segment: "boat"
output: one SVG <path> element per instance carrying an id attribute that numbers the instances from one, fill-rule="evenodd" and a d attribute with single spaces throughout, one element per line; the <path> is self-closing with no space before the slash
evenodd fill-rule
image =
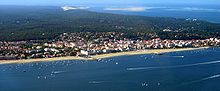
<path id="1" fill-rule="evenodd" d="M 154 55 L 164 55 L 164 53 L 154 53 Z"/>

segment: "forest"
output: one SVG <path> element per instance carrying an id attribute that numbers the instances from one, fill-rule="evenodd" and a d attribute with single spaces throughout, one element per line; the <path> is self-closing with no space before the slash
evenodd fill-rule
<path id="1" fill-rule="evenodd" d="M 8 41 L 31 40 L 37 40 L 52 39 L 59 35 L 63 33 L 70 32 L 122 32 L 127 34 L 142 33 L 156 33 L 160 38 L 165 39 L 185 39 L 183 40 L 192 39 L 203 39 L 213 37 L 220 37 L 219 30 L 220 32 L 220 24 L 215 23 L 211 23 L 206 21 L 191 19 L 182 19 L 167 17 L 147 17 L 141 16 L 121 15 L 106 13 L 99 13 L 86 10 L 81 10 L 63 11 L 60 7 L 50 6 L 7 6 L 0 6 L 0 41 Z M 171 31 L 162 31 L 165 29 L 169 30 Z"/>

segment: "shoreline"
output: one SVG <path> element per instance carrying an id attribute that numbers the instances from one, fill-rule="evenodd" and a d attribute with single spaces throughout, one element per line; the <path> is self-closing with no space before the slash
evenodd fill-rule
<path id="1" fill-rule="evenodd" d="M 185 48 L 169 49 L 155 49 L 143 50 L 133 51 L 123 52 L 113 53 L 103 54 L 91 56 L 90 58 L 79 57 L 75 56 L 58 57 L 52 58 L 44 58 L 30 59 L 14 60 L 0 60 L 0 65 L 3 64 L 19 64 L 24 63 L 41 62 L 46 62 L 59 61 L 72 60 L 76 61 L 74 60 L 92 60 L 90 61 L 94 60 L 113 57 L 120 56 L 133 55 L 150 54 L 159 53 L 176 52 L 185 51 L 196 50 L 210 48 L 208 47 L 201 47 L 199 48 Z"/>

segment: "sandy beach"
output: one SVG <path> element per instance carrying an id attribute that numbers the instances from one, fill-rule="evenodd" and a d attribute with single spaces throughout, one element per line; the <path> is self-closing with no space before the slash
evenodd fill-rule
<path id="1" fill-rule="evenodd" d="M 147 54 L 158 53 L 174 52 L 183 51 L 196 50 L 208 48 L 209 47 L 203 47 L 199 48 L 186 48 L 170 49 L 159 49 L 143 50 L 134 51 L 124 52 L 113 53 L 105 54 L 91 56 L 90 58 L 79 57 L 73 56 L 62 57 L 50 58 L 46 58 L 32 59 L 16 60 L 0 60 L 0 64 L 18 64 L 23 63 L 38 62 L 45 62 L 56 61 L 71 60 L 94 60 L 106 58 L 118 56 L 129 55 Z"/>

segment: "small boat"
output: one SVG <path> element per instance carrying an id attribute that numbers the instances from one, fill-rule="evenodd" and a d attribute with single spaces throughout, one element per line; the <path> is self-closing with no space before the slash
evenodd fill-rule
<path id="1" fill-rule="evenodd" d="M 155 55 L 164 55 L 164 53 L 155 53 Z"/>
<path id="2" fill-rule="evenodd" d="M 98 59 L 97 61 L 100 62 L 98 61 L 102 61 L 102 59 Z"/>

